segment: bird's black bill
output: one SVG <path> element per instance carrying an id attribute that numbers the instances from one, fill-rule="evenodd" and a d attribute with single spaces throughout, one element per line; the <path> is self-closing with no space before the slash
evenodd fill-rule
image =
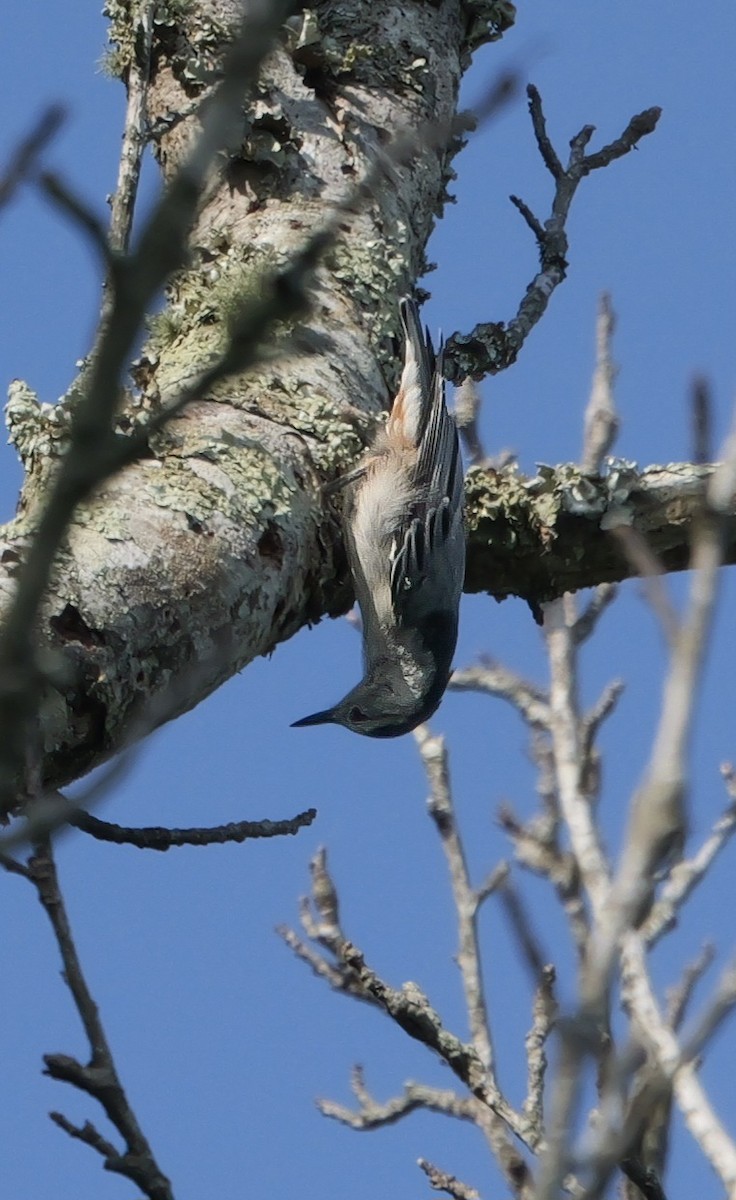
<path id="1" fill-rule="evenodd" d="M 319 725 L 326 723 L 333 723 L 335 719 L 333 714 L 333 710 L 324 710 L 300 719 L 291 724 L 291 728 Z"/>

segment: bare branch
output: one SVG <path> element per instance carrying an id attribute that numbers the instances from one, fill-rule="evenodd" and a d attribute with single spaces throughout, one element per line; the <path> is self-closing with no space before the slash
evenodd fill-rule
<path id="1" fill-rule="evenodd" d="M 620 680 L 614 680 L 606 685 L 600 697 L 593 707 L 585 716 L 582 722 L 583 744 L 585 757 L 589 756 L 593 748 L 593 744 L 602 724 L 613 712 L 624 690 L 624 683 Z"/>
<path id="2" fill-rule="evenodd" d="M 529 108 L 533 128 L 539 151 L 546 167 L 557 184 L 564 176 L 564 169 L 554 149 L 547 133 L 546 124 L 540 93 L 536 87 L 529 85 L 527 89 Z"/>
<path id="3" fill-rule="evenodd" d="M 594 126 L 586 126 L 570 141 L 571 150 L 567 166 L 563 167 L 547 133 L 541 98 L 536 88 L 529 84 L 527 92 L 532 123 L 540 154 L 556 185 L 550 216 L 543 224 L 522 200 L 514 196 L 512 201 L 534 234 L 539 246 L 541 270 L 527 288 L 516 315 L 505 327 L 502 323 L 477 325 L 469 335 L 455 333 L 448 341 L 448 378 L 457 383 L 468 374 L 476 379 L 487 373 L 496 373 L 514 363 L 525 340 L 544 313 L 553 292 L 566 277 L 568 242 L 565 228 L 571 203 L 581 180 L 592 171 L 603 167 L 630 151 L 642 138 L 653 131 L 661 114 L 661 109 L 652 108 L 632 118 L 620 137 L 597 152 L 586 156 L 584 151 L 594 131 Z"/>
<path id="4" fill-rule="evenodd" d="M 456 1076 L 482 1104 L 487 1106 L 520 1140 L 535 1146 L 539 1144 L 538 1131 L 530 1128 L 529 1123 L 507 1103 L 474 1046 L 463 1042 L 443 1027 L 442 1021 L 416 983 L 406 982 L 400 990 L 392 987 L 367 965 L 363 955 L 342 933 L 334 918 L 337 908 L 336 898 L 328 900 L 330 918 L 315 922 L 308 901 L 301 904 L 301 918 L 308 936 L 322 944 L 331 957 L 332 962 L 305 945 L 292 930 L 281 928 L 279 932 L 291 949 L 334 989 L 379 1007 L 411 1037 L 424 1043 L 444 1060 Z M 335 890 L 332 882 L 327 890 L 321 880 L 318 886 L 323 893 Z M 515 1151 L 517 1170 L 524 1166 Z M 317 873 L 327 869 L 323 858 Z"/>
<path id="5" fill-rule="evenodd" d="M 736 1005 L 736 965 L 732 964 L 723 974 L 716 990 L 696 1023 L 683 1039 L 681 1053 L 683 1061 L 695 1060 L 726 1019 L 730 1016 Z M 736 1154 L 736 1145 L 733 1150 Z"/>
<path id="6" fill-rule="evenodd" d="M 61 1113 L 53 1111 L 48 1114 L 54 1123 L 71 1137 L 79 1140 L 92 1148 L 108 1162 L 113 1163 L 120 1158 L 116 1148 L 106 1139 L 101 1135 L 94 1125 L 89 1122 L 85 1122 L 84 1126 L 80 1127 L 73 1124 Z"/>
<path id="7" fill-rule="evenodd" d="M 577 618 L 574 629 L 574 636 L 579 646 L 589 639 L 595 630 L 601 617 L 616 597 L 618 590 L 614 584 L 602 584 L 595 588 L 594 594 L 584 610 Z"/>
<path id="8" fill-rule="evenodd" d="M 465 1044 L 443 1027 L 441 1020 L 418 985 L 411 982 L 405 983 L 400 990 L 390 987 L 367 965 L 361 952 L 352 943 L 344 942 L 340 949 L 340 960 L 354 973 L 361 988 L 377 1001 L 391 1019 L 411 1037 L 422 1042 L 441 1056 L 456 1076 L 482 1101 L 505 1122 L 513 1133 L 533 1149 L 539 1146 L 538 1132 L 508 1104 L 489 1075 L 473 1046 Z"/>
<path id="9" fill-rule="evenodd" d="M 457 961 L 461 973 L 473 1044 L 478 1055 L 495 1086 L 493 1049 L 485 997 L 480 950 L 477 934 L 477 896 L 470 882 L 464 849 L 458 830 L 453 807 L 447 750 L 443 737 L 432 736 L 427 726 L 421 725 L 413 732 L 431 789 L 428 809 L 439 835 L 450 874 L 454 901 L 458 920 L 459 943 Z"/>
<path id="10" fill-rule="evenodd" d="M 714 465 L 670 464 L 640 470 L 635 464 L 612 458 L 602 476 L 585 475 L 571 463 L 555 467 L 541 466 L 535 478 L 524 478 L 515 467 L 502 470 L 471 467 L 466 475 L 466 521 L 467 539 L 466 592 L 485 592 L 500 600 L 515 595 L 534 605 L 574 591 L 651 573 L 651 559 L 634 562 L 626 547 L 612 533 L 624 524 L 644 539 L 666 573 L 684 570 L 690 567 L 692 534 L 702 510 L 704 488 L 717 469 Z M 732 504 L 725 521 L 724 562 L 736 563 L 736 510 Z"/>
<path id="11" fill-rule="evenodd" d="M 675 925 L 677 914 L 695 888 L 705 877 L 713 861 L 736 831 L 736 796 L 715 824 L 711 833 L 694 856 L 674 865 L 642 929 L 648 945 L 652 945 Z"/>
<path id="12" fill-rule="evenodd" d="M 608 144 L 596 153 L 586 156 L 583 161 L 586 173 L 606 166 L 616 159 L 624 156 L 637 146 L 640 140 L 654 131 L 661 116 L 661 108 L 654 106 L 632 117 L 628 125 L 619 138 Z"/>
<path id="13" fill-rule="evenodd" d="M 681 1024 L 697 984 L 713 961 L 715 956 L 715 948 L 712 943 L 707 943 L 702 949 L 694 961 L 687 965 L 678 984 L 667 991 L 665 1019 L 667 1023 L 673 1030 L 677 1030 Z"/>
<path id="14" fill-rule="evenodd" d="M 54 1121 L 72 1135 L 81 1139 L 106 1156 L 106 1168 L 127 1177 L 151 1200 L 173 1200 L 171 1185 L 158 1166 L 152 1150 L 139 1125 L 119 1077 L 96 1004 L 85 980 L 72 935 L 50 847 L 46 844 L 39 847 L 28 863 L 28 876 L 35 886 L 43 908 L 51 924 L 61 955 L 64 969 L 63 977 L 72 995 L 90 1045 L 90 1060 L 87 1066 L 68 1056 L 59 1054 L 45 1055 L 46 1073 L 55 1079 L 67 1082 L 95 1098 L 103 1108 L 107 1117 L 123 1138 L 127 1147 L 121 1155 L 88 1124 L 80 1131 L 58 1114 L 53 1115 Z"/>
<path id="15" fill-rule="evenodd" d="M 212 827 L 197 827 L 181 829 L 151 826 L 134 828 L 124 827 L 101 820 L 88 813 L 82 812 L 75 808 L 68 818 L 69 824 L 99 840 L 120 845 L 131 845 L 141 849 L 166 851 L 173 847 L 186 846 L 205 846 L 229 843 L 240 843 L 251 839 L 295 835 L 299 830 L 312 824 L 317 814 L 317 809 L 310 809 L 298 814 L 292 818 L 274 821 L 266 819 L 255 821 L 245 820 Z"/>
<path id="16" fill-rule="evenodd" d="M 733 489 L 733 469 L 730 453 L 710 486 L 699 535 L 693 550 L 694 574 L 688 613 L 674 639 L 658 729 L 647 773 L 632 802 L 629 826 L 618 872 L 609 893 L 608 902 L 597 909 L 582 980 L 583 1012 L 603 1015 L 607 1012 L 612 974 L 618 949 L 622 966 L 622 993 L 638 1035 L 654 1054 L 657 1068 L 666 1083 L 674 1080 L 675 1095 L 686 1121 L 717 1171 L 726 1179 L 736 1158 L 736 1148 L 728 1142 L 689 1064 L 679 1069 L 684 1060 L 675 1037 L 660 1016 L 648 976 L 641 937 L 633 932 L 647 915 L 655 887 L 658 869 L 681 847 L 684 835 L 687 750 L 692 710 L 713 608 L 718 570 L 721 560 L 722 522 L 720 515 Z M 624 1155 L 652 1119 L 644 1115 L 639 1130 L 629 1124 L 628 1141 L 619 1151 Z M 562 1162 L 558 1151 L 553 1183 Z M 600 1174 L 607 1151 L 595 1168 Z"/>
<path id="17" fill-rule="evenodd" d="M 577 616 L 574 597 L 568 596 L 547 606 L 545 612 L 545 628 L 551 671 L 550 705 L 551 709 L 551 729 L 560 810 L 570 837 L 572 849 L 581 878 L 594 912 L 599 913 L 607 897 L 610 882 L 609 872 L 584 786 L 585 764 L 578 695 L 575 630 Z"/>
<path id="18" fill-rule="evenodd" d="M 525 1041 L 527 1064 L 527 1095 L 522 1109 L 533 1125 L 542 1130 L 544 1126 L 544 1092 L 547 1066 L 546 1045 L 557 1018 L 558 1010 L 554 989 L 556 975 L 554 967 L 548 964 L 541 972 L 535 992 L 533 1007 L 533 1023 Z"/>
<path id="19" fill-rule="evenodd" d="M 474 892 L 476 907 L 478 908 L 503 885 L 509 874 L 509 866 L 507 862 L 501 861 L 489 872 L 485 878 L 476 888 Z"/>
<path id="20" fill-rule="evenodd" d="M 376 1001 L 371 997 L 365 995 L 348 974 L 339 967 L 330 963 L 317 951 L 308 945 L 292 930 L 284 925 L 278 925 L 276 931 L 286 944 L 300 960 L 306 963 L 317 977 L 324 979 L 334 991 L 347 993 L 357 999 L 376 1005 Z"/>
<path id="21" fill-rule="evenodd" d="M 589 961 L 592 938 L 606 911 L 611 885 L 609 868 L 594 819 L 593 803 L 596 793 L 596 765 L 592 745 L 597 719 L 587 725 L 581 714 L 577 675 L 580 638 L 576 600 L 571 594 L 545 607 L 545 628 L 551 675 L 550 698 L 550 734 L 559 812 L 570 841 L 576 871 L 592 911 L 592 933 L 585 935 L 578 921 L 577 928 L 581 955 L 580 1000 L 576 1013 L 558 1022 L 559 1055 L 547 1107 L 547 1150 L 540 1163 L 537 1200 L 551 1200 L 558 1195 L 568 1172 L 575 1168 L 571 1140 L 584 1085 L 586 1063 L 591 1059 L 600 1066 L 608 1034 L 607 1003 L 609 973 L 598 972 L 598 964 Z M 599 711 L 602 717 L 615 699 L 615 691 L 606 693 Z M 574 154 L 585 142 L 584 130 Z"/>
<path id="22" fill-rule="evenodd" d="M 547 728 L 550 720 L 549 713 L 548 697 L 543 691 L 509 668 L 488 659 L 474 666 L 455 670 L 448 686 L 451 691 L 478 691 L 507 700 L 519 711 L 528 724 L 534 727 Z"/>
<path id="23" fill-rule="evenodd" d="M 416 1110 L 421 1109 L 464 1120 L 475 1122 L 477 1114 L 477 1101 L 471 1097 L 461 1097 L 451 1090 L 443 1090 L 409 1082 L 404 1087 L 402 1095 L 384 1103 L 377 1102 L 366 1089 L 362 1068 L 357 1066 L 352 1070 L 351 1087 L 359 1103 L 357 1111 L 330 1100 L 319 1099 L 316 1104 L 322 1114 L 338 1121 L 357 1131 L 367 1131 L 393 1124 Z"/>
<path id="24" fill-rule="evenodd" d="M 449 870 L 458 922 L 459 942 L 457 960 L 461 973 L 473 1046 L 487 1073 L 490 1092 L 501 1100 L 501 1093 L 494 1076 L 494 1056 L 482 972 L 482 963 L 477 931 L 478 908 L 508 875 L 505 864 L 498 865 L 476 890 L 471 886 L 464 848 L 455 817 L 446 747 L 443 738 L 432 736 L 426 726 L 419 726 L 415 734 L 431 790 L 428 808 L 439 834 Z M 508 1114 L 495 1102 L 484 1111 L 481 1105 L 475 1109 L 475 1122 L 481 1127 L 510 1188 L 518 1195 L 526 1195 L 531 1184 L 526 1164 L 507 1134 Z M 541 1144 L 543 1127 L 527 1127 L 526 1135 Z M 488 1103 L 486 1096 L 478 1097 Z M 518 1134 L 518 1126 L 512 1130 Z"/>
<path id="25" fill-rule="evenodd" d="M 0 866 L 9 873 L 18 875 L 31 881 L 31 874 L 28 868 L 24 864 L 20 863 L 10 855 L 5 853 L 0 853 Z"/>
<path id="26" fill-rule="evenodd" d="M 627 1008 L 634 1017 L 638 1031 L 655 1057 L 659 1069 L 665 1079 L 671 1080 L 677 1102 L 687 1126 L 721 1180 L 729 1196 L 736 1188 L 736 1147 L 716 1116 L 697 1076 L 696 1066 L 691 1060 L 703 1043 L 691 1042 L 686 1059 L 673 1031 L 664 1022 L 653 992 L 646 967 L 644 944 L 638 933 L 629 932 L 623 935 L 621 952 L 622 972 L 622 993 Z M 727 977 L 723 995 L 729 1011 L 734 1002 L 733 977 Z M 707 1037 L 714 1027 L 708 1022 L 700 1029 Z"/>

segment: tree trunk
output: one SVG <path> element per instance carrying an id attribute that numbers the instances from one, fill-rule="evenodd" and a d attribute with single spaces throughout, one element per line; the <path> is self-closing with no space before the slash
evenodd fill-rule
<path id="1" fill-rule="evenodd" d="M 150 336 L 131 372 L 136 391 L 126 394 L 120 427 L 133 427 L 174 400 L 226 346 L 233 314 L 342 204 L 339 236 L 315 273 L 309 314 L 257 368 L 220 382 L 150 439 L 145 457 L 108 479 L 78 506 L 55 567 L 41 616 L 39 642 L 52 651 L 40 664 L 46 674 L 39 725 L 40 779 L 58 787 L 97 765 L 122 745 L 198 702 L 228 677 L 309 622 L 344 611 L 352 601 L 339 525 L 339 502 L 324 498 L 320 487 L 351 465 L 392 396 L 399 361 L 398 300 L 424 271 L 424 247 L 446 196 L 452 158 L 462 144 L 450 131 L 462 73 L 475 46 L 497 37 L 511 21 L 514 7 L 503 0 L 324 2 L 284 27 L 208 179 L 191 236 L 189 263 L 170 281 L 166 309 L 152 319 Z M 544 473 L 531 486 L 511 471 L 472 470 L 468 482 L 468 590 L 524 596 L 531 603 L 635 571 L 607 526 L 632 523 L 650 538 L 669 570 L 686 566 L 689 527 L 701 501 L 704 468 L 671 468 L 599 479 L 567 467 Z M 241 5 L 223 0 L 201 0 L 196 4 L 156 6 L 147 102 L 150 136 L 166 182 L 175 177 L 198 135 L 198 102 L 205 101 L 230 40 Z M 7 423 L 27 470 L 18 516 L 1 532 L 0 579 L 3 609 L 12 599 L 17 574 L 60 457 L 81 383 L 57 408 L 41 408 L 27 387 L 12 386 Z M 398 135 L 416 130 L 411 162 L 388 165 L 378 184 L 351 209 L 344 203 Z M 136 49 L 127 6 L 109 0 L 116 66 L 126 78 Z M 727 558 L 736 552 L 732 528 Z"/>
<path id="2" fill-rule="evenodd" d="M 242 666 L 322 615 L 343 611 L 351 603 L 337 509 L 321 499 L 320 485 L 352 462 L 389 399 L 399 354 L 397 300 L 422 272 L 424 247 L 444 197 L 450 161 L 460 142 L 449 139 L 439 150 L 419 141 L 411 165 L 401 167 L 344 221 L 341 235 L 316 274 L 310 311 L 287 352 L 219 385 L 151 439 L 150 455 L 114 476 L 76 509 L 42 612 L 40 639 L 55 651 L 39 719 L 43 781 L 57 786 L 92 768 L 130 738 L 193 706 Z M 151 336 L 132 372 L 137 394 L 126 402 L 135 421 L 175 396 L 226 343 L 232 306 L 289 256 L 363 176 L 397 131 L 429 121 L 448 128 L 471 47 L 495 35 L 494 4 L 353 2 L 320 4 L 314 16 L 285 30 L 262 68 L 256 89 L 241 110 L 238 131 L 211 173 L 192 234 L 190 262 L 171 282 L 166 311 L 153 319 Z M 240 5 L 209 2 L 157 10 L 148 95 L 149 122 L 165 181 L 179 169 L 198 131 L 197 104 L 229 43 Z M 18 517 L 3 529 L 0 586 L 7 605 L 74 399 L 49 413 L 24 386 L 14 385 L 7 423 L 28 470 Z M 111 4 L 117 65 L 127 74 L 132 37 L 127 15 Z"/>

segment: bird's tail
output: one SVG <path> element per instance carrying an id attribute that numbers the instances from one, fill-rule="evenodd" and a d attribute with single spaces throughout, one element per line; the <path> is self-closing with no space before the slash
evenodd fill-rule
<path id="1" fill-rule="evenodd" d="M 389 426 L 393 425 L 389 432 L 399 436 L 409 445 L 418 446 L 422 440 L 432 406 L 435 387 L 436 371 L 441 369 L 441 351 L 436 355 L 428 330 L 422 328 L 416 303 L 409 296 L 400 300 L 400 314 L 405 336 L 405 357 L 399 390 L 390 417 Z"/>

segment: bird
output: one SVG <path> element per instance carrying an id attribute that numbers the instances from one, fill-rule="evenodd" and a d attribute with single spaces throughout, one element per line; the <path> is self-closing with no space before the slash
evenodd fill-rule
<path id="1" fill-rule="evenodd" d="M 342 478 L 348 490 L 343 523 L 348 558 L 362 621 L 364 677 L 338 704 L 295 721 L 293 728 L 333 723 L 370 738 L 394 738 L 410 732 L 436 712 L 448 683 L 458 635 L 458 617 L 465 570 L 465 540 L 463 520 L 464 477 L 456 423 L 446 408 L 442 340 L 436 353 L 428 330 L 422 330 L 416 302 L 407 295 L 399 303 L 405 350 L 399 388 L 387 419 L 357 469 Z"/>

